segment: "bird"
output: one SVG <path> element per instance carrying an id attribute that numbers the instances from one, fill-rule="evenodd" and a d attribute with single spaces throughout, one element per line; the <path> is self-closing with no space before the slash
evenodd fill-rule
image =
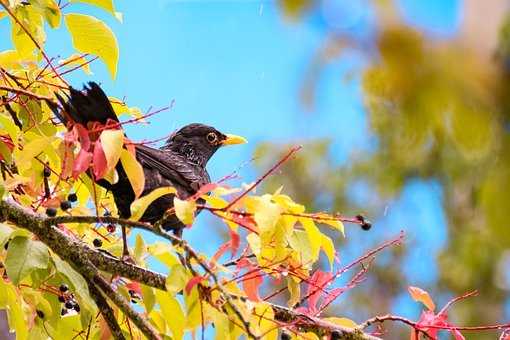
<path id="1" fill-rule="evenodd" d="M 187 199 L 196 193 L 202 187 L 211 181 L 206 166 L 208 162 L 218 149 L 224 146 L 247 143 L 246 139 L 240 136 L 229 134 L 225 134 L 210 126 L 198 123 L 193 123 L 183 127 L 170 135 L 161 148 L 154 148 L 141 144 L 135 144 L 136 158 L 143 168 L 145 183 L 141 196 L 145 195 L 160 187 L 171 186 L 176 189 L 177 195 L 180 199 Z M 111 122 L 120 122 L 107 96 L 98 84 L 94 82 L 89 82 L 84 85 L 82 92 L 70 86 L 68 94 L 63 92 L 64 96 L 55 93 L 60 106 L 51 106 L 56 117 L 69 128 L 74 124 L 80 124 L 85 127 L 92 126 L 97 122 L 104 125 Z M 131 216 L 130 206 L 136 197 L 122 164 L 118 162 L 116 169 L 118 176 L 118 181 L 113 184 L 104 179 L 95 180 L 96 183 L 112 193 L 120 218 L 127 219 Z M 173 207 L 175 194 L 167 194 L 157 199 L 150 204 L 139 221 L 153 224 L 162 219 L 166 211 Z M 173 231 L 176 235 L 181 236 L 184 225 L 176 216 L 165 217 L 164 223 L 161 227 L 167 231 Z M 129 259 L 125 225 L 122 229 L 123 246 L 122 257 Z M 198 203 L 205 202 L 199 198 Z M 93 178 L 89 170 L 88 175 Z"/>

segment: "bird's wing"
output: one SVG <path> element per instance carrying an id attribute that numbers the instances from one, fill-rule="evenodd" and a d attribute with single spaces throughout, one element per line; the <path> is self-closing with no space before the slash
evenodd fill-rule
<path id="1" fill-rule="evenodd" d="M 185 188 L 190 192 L 195 192 L 203 185 L 209 182 L 209 178 L 204 169 L 200 169 L 195 165 L 190 163 L 183 157 L 171 151 L 155 149 L 142 145 L 136 145 L 136 152 L 138 160 L 145 166 L 158 171 L 160 175 L 176 185 L 179 185 Z"/>

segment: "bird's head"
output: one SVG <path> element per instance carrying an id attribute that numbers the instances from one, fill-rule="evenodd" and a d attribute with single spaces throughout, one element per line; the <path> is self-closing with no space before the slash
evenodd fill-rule
<path id="1" fill-rule="evenodd" d="M 239 136 L 222 133 L 210 126 L 194 123 L 185 126 L 170 136 L 165 145 L 164 148 L 178 153 L 185 157 L 191 162 L 204 167 L 208 161 L 217 150 L 221 147 L 227 145 L 242 144 L 248 141 L 244 138 Z"/>

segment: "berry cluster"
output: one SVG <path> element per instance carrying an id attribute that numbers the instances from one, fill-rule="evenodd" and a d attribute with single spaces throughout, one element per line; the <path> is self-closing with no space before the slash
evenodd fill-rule
<path id="1" fill-rule="evenodd" d="M 61 310 L 61 315 L 63 316 L 67 314 L 70 310 L 75 310 L 78 314 L 80 311 L 80 307 L 76 300 L 75 299 L 74 294 L 69 292 L 68 286 L 64 284 L 61 284 L 59 288 L 60 294 L 58 297 L 59 301 L 64 304 L 64 305 Z"/>
<path id="2" fill-rule="evenodd" d="M 62 211 L 66 211 L 71 208 L 72 204 L 70 203 L 76 202 L 78 198 L 77 197 L 76 193 L 70 193 L 67 198 L 67 200 L 64 200 L 60 202 L 60 207 Z M 57 213 L 57 209 L 53 207 L 47 207 L 46 212 L 47 216 L 51 217 L 55 217 Z M 47 178 L 51 175 L 51 170 L 46 165 L 43 172 L 44 177 Z"/>
<path id="3" fill-rule="evenodd" d="M 363 215 L 356 215 L 356 218 L 360 223 L 361 228 L 366 231 L 371 229 L 372 225 L 372 224 L 368 219 L 367 221 Z"/>

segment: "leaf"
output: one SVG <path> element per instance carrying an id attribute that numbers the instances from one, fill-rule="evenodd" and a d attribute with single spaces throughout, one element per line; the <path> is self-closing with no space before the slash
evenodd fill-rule
<path id="1" fill-rule="evenodd" d="M 79 2 L 88 4 L 96 6 L 101 8 L 115 16 L 121 23 L 122 21 L 122 14 L 118 12 L 116 12 L 114 7 L 113 0 L 70 0 L 71 4 L 73 2 Z"/>
<path id="2" fill-rule="evenodd" d="M 49 144 L 53 142 L 55 138 L 42 137 L 36 138 L 30 141 L 30 142 L 23 146 L 23 150 L 19 151 L 19 150 L 15 151 L 15 157 L 17 166 L 22 169 L 26 169 L 30 167 L 34 158 L 44 151 L 44 150 Z"/>
<path id="3" fill-rule="evenodd" d="M 205 277 L 200 275 L 199 275 L 192 277 L 187 283 L 184 289 L 185 292 L 188 296 L 194 287 L 205 279 Z"/>
<path id="4" fill-rule="evenodd" d="M 65 15 L 65 22 L 71 34 L 74 48 L 80 52 L 96 55 L 104 61 L 108 68 L 113 79 L 116 77 L 118 60 L 119 55 L 118 44 L 115 36 L 109 27 L 103 22 L 91 16 L 73 13 Z"/>
<path id="5" fill-rule="evenodd" d="M 143 191 L 145 184 L 145 179 L 143 169 L 139 162 L 136 160 L 135 156 L 125 149 L 122 149 L 120 158 L 123 167 L 130 182 L 136 197 L 139 197 Z"/>
<path id="6" fill-rule="evenodd" d="M 21 58 L 25 60 L 35 60 L 34 50 L 37 48 L 31 37 L 42 47 L 46 38 L 44 30 L 44 23 L 43 16 L 32 6 L 22 6 L 15 9 L 14 14 L 24 27 L 30 34 L 30 37 L 18 23 L 11 19 L 12 30 L 11 31 L 11 38 L 16 50 Z"/>
<path id="7" fill-rule="evenodd" d="M 81 299 L 81 303 L 85 305 L 89 310 L 93 310 L 96 308 L 92 298 L 89 293 L 88 287 L 86 282 L 84 278 L 71 267 L 67 262 L 63 261 L 57 256 L 53 256 L 52 259 L 58 272 L 59 272 L 68 279 L 70 283 L 73 287 L 73 292 L 78 295 Z"/>
<path id="8" fill-rule="evenodd" d="M 287 286 L 289 293 L 290 296 L 288 302 L 288 306 L 292 309 L 294 305 L 300 301 L 300 285 L 298 281 L 297 283 L 293 277 L 287 277 Z"/>
<path id="9" fill-rule="evenodd" d="M 317 218 L 317 222 L 328 225 L 341 232 L 344 237 L 345 237 L 344 225 L 343 224 L 340 220 L 336 220 L 331 217 L 330 215 L 322 213 L 317 213 L 319 214 L 313 214 L 314 218 Z"/>
<path id="10" fill-rule="evenodd" d="M 329 237 L 323 234 L 321 234 L 321 247 L 324 252 L 328 258 L 330 266 L 330 269 L 332 269 L 335 256 L 335 250 L 333 242 Z"/>
<path id="11" fill-rule="evenodd" d="M 339 317 L 327 317 L 329 318 L 324 318 L 324 321 L 326 321 L 342 327 L 349 328 L 355 328 L 359 326 L 353 321 L 347 318 Z"/>
<path id="12" fill-rule="evenodd" d="M 192 225 L 195 216 L 196 206 L 196 202 L 193 200 L 182 200 L 175 196 L 174 199 L 174 206 L 176 215 L 179 219 L 184 225 L 188 226 Z"/>
<path id="13" fill-rule="evenodd" d="M 24 304 L 22 298 L 18 295 L 14 286 L 10 284 L 3 280 L 0 280 L 0 307 L 6 310 L 8 318 L 9 325 L 9 329 L 14 330 L 16 334 L 16 339 L 26 339 L 28 336 L 28 323 L 25 319 L 25 314 L 23 310 Z"/>
<path id="14" fill-rule="evenodd" d="M 167 291 L 174 294 L 178 292 L 182 291 L 185 285 L 188 280 L 188 276 L 185 270 L 181 264 L 177 264 L 172 266 L 166 280 L 165 284 Z"/>
<path id="15" fill-rule="evenodd" d="M 260 269 L 250 264 L 246 267 L 247 273 L 243 279 L 243 287 L 244 291 L 250 300 L 255 301 L 260 301 L 259 293 L 259 289 L 263 281 L 263 276 L 262 278 L 263 273 Z"/>
<path id="16" fill-rule="evenodd" d="M 318 259 L 321 246 L 323 242 L 322 238 L 323 234 L 321 233 L 319 229 L 311 218 L 300 218 L 299 220 L 302 224 L 310 243 L 310 248 L 311 246 L 310 253 L 311 251 L 313 261 L 316 261 Z"/>
<path id="17" fill-rule="evenodd" d="M 320 270 L 316 270 L 311 277 L 308 282 L 307 297 L 308 295 L 308 310 L 314 314 L 317 310 L 317 303 L 319 299 L 323 294 L 325 289 L 330 283 L 333 277 L 333 274 L 328 272 L 324 272 Z"/>
<path id="18" fill-rule="evenodd" d="M 92 159 L 93 171 L 95 179 L 101 179 L 105 176 L 108 171 L 107 162 L 104 151 L 103 152 L 102 144 L 98 141 L 97 140 L 94 144 L 93 158 Z"/>
<path id="19" fill-rule="evenodd" d="M 253 333 L 258 336 L 266 340 L 274 340 L 278 339 L 278 330 L 279 326 L 275 320 L 274 322 L 274 312 L 271 306 L 267 303 L 261 302 L 262 303 L 257 303 L 253 309 L 251 318 L 250 323 L 250 327 Z"/>
<path id="20" fill-rule="evenodd" d="M 90 67 L 90 63 L 88 63 L 87 59 L 82 55 L 76 53 L 63 60 L 59 60 L 59 64 L 61 65 L 65 64 L 65 66 L 81 66 L 81 68 L 84 72 L 84 73 L 88 75 L 92 75 L 93 74 Z"/>
<path id="21" fill-rule="evenodd" d="M 100 139 L 101 143 L 104 154 L 106 159 L 107 165 L 107 171 L 114 169 L 118 162 L 120 158 L 122 148 L 124 144 L 124 132 L 121 130 L 108 129 L 101 132 Z"/>
<path id="22" fill-rule="evenodd" d="M 159 290 L 155 290 L 156 298 L 160 306 L 163 315 L 166 322 L 168 326 L 172 332 L 172 338 L 177 340 L 183 338 L 184 330 L 184 325 L 186 324 L 186 320 L 181 306 L 179 302 L 173 296 L 166 292 Z"/>
<path id="23" fill-rule="evenodd" d="M 152 311 L 156 301 L 155 298 L 155 290 L 151 287 L 142 284 L 141 286 L 141 290 L 142 300 L 146 310 L 147 315 L 148 314 Z"/>
<path id="24" fill-rule="evenodd" d="M 152 202 L 165 195 L 172 194 L 176 194 L 176 189 L 167 185 L 166 187 L 161 187 L 156 189 L 152 191 L 148 194 L 143 196 L 131 203 L 131 208 L 130 206 L 131 214 L 131 219 L 137 221 L 141 218 L 146 210 Z"/>
<path id="25" fill-rule="evenodd" d="M 430 296 L 427 292 L 422 289 L 417 287 L 409 286 L 408 291 L 411 296 L 415 301 L 423 303 L 430 311 L 434 311 L 435 309 L 435 304 Z"/>
<path id="26" fill-rule="evenodd" d="M 51 28 L 58 28 L 60 25 L 61 15 L 60 8 L 54 0 L 32 0 L 30 4 L 36 8 L 39 12 L 46 20 Z"/>
<path id="27" fill-rule="evenodd" d="M 5 263 L 7 274 L 13 284 L 17 285 L 35 269 L 43 269 L 47 268 L 49 259 L 48 249 L 41 241 L 33 241 L 25 237 L 18 236 L 14 238 L 9 242 L 9 246 Z"/>
<path id="28" fill-rule="evenodd" d="M 93 158 L 93 154 L 92 153 L 87 151 L 82 148 L 75 159 L 73 164 L 72 175 L 74 179 L 77 179 L 79 176 L 81 174 L 87 170 Z"/>

